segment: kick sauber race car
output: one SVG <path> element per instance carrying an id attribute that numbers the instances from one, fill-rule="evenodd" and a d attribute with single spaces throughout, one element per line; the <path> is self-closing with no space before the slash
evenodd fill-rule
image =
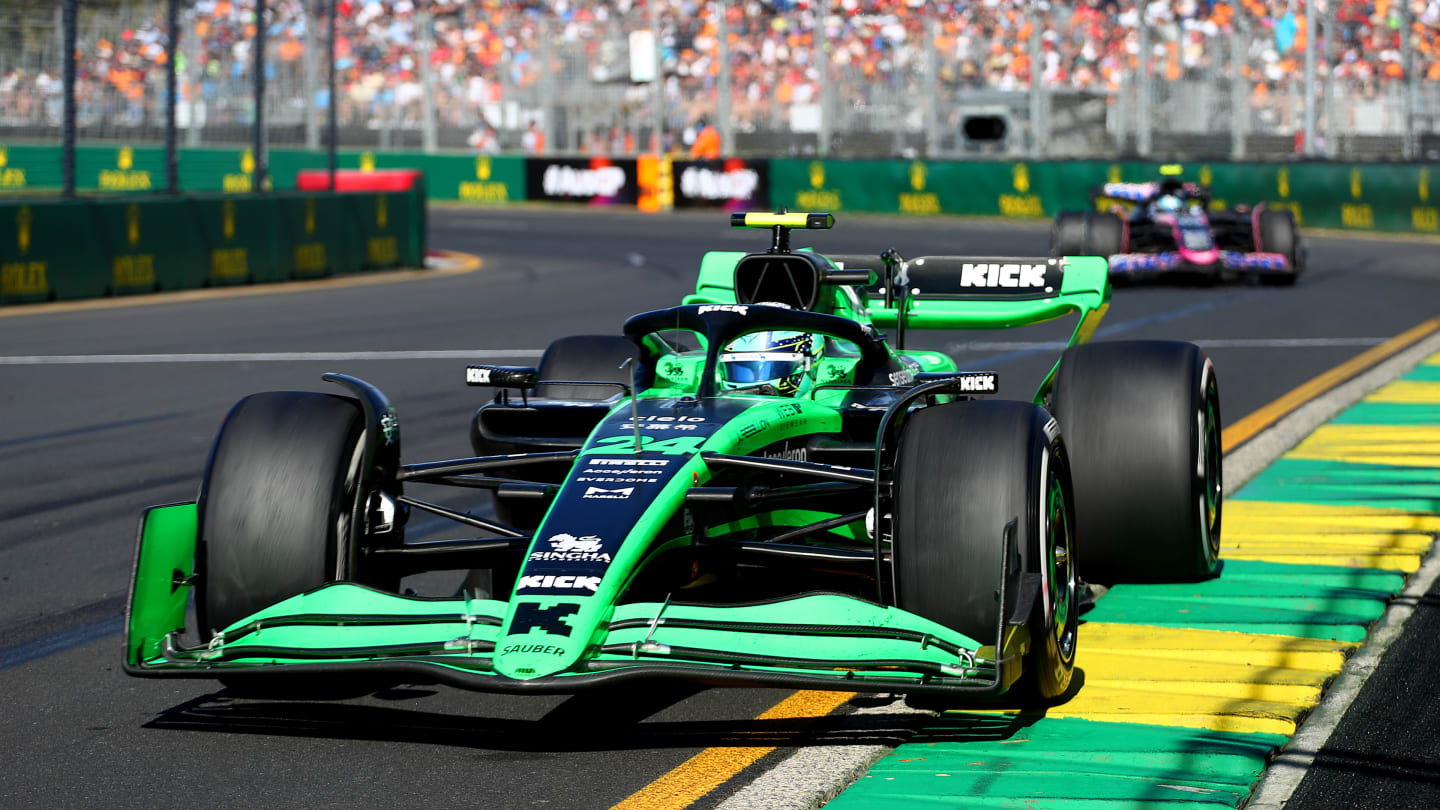
<path id="1" fill-rule="evenodd" d="M 141 521 L 125 643 L 125 669 L 132 675 L 217 678 L 240 692 L 427 681 L 499 692 L 567 692 L 629 679 L 676 678 L 702 683 L 981 696 L 1004 692 L 1054 700 L 1071 684 L 1082 582 L 1202 580 L 1218 570 L 1221 493 L 1217 379 L 1208 358 L 1191 343 L 1150 342 L 1086 344 L 1109 304 L 1103 259 L 846 256 L 789 249 L 791 229 L 831 227 L 829 214 L 735 214 L 731 224 L 773 231 L 767 252 L 704 254 L 695 294 L 676 307 L 632 316 L 618 335 L 567 337 L 552 343 L 537 368 L 469 365 L 465 383 L 494 391 L 471 419 L 472 458 L 402 463 L 400 418 L 380 390 L 352 376 L 326 374 L 349 395 L 272 391 L 243 398 L 223 421 L 194 502 L 150 508 Z M 1007 402 L 994 372 L 961 372 L 944 354 L 903 348 L 915 330 L 1008 327 L 1075 315 L 1072 343 L 1033 397 Z M 450 518 L 479 537 L 407 540 L 405 524 L 417 511 Z M 399 586 L 404 576 L 433 571 L 467 572 L 454 595 L 418 596 Z M 421 485 L 479 491 L 484 516 L 419 497 Z M 196 622 L 185 629 L 192 595 Z"/>
<path id="2" fill-rule="evenodd" d="M 1293 284 L 1304 268 L 1305 254 L 1291 211 L 1270 209 L 1262 202 L 1253 207 L 1241 205 L 1225 211 L 1211 212 L 1210 189 L 1178 179 L 1179 166 L 1162 166 L 1162 179 L 1156 182 L 1105 184 L 1091 192 L 1092 211 L 1059 213 L 1052 231 L 1051 252 L 1054 256 L 1085 254 L 1106 257 L 1114 281 L 1156 277 L 1164 274 L 1214 280 L 1244 275 L 1256 277 L 1266 283 Z"/>

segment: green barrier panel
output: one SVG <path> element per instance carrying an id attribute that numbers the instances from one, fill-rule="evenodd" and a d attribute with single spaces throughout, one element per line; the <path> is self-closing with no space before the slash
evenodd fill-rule
<path id="1" fill-rule="evenodd" d="M 358 254 L 352 257 L 350 248 L 355 242 L 343 237 L 344 206 L 338 194 L 304 194 L 291 192 L 275 194 L 279 227 L 275 230 L 277 259 L 284 277 L 299 279 L 319 277 L 359 269 Z"/>
<path id="2" fill-rule="evenodd" d="M 421 267 L 425 250 L 423 190 L 383 193 L 286 193 L 255 195 L 148 196 L 144 197 L 30 201 L 0 201 L 0 304 L 75 299 L 237 284 L 261 283 L 402 266 Z"/>
<path id="3" fill-rule="evenodd" d="M 1049 218 L 1062 210 L 1080 210 L 1090 205 L 1089 190 L 1106 182 L 1140 182 L 1158 179 L 1161 163 L 1132 161 L 996 162 L 785 160 L 771 161 L 771 204 L 795 210 L 854 211 L 899 214 L 949 214 Z M 1182 164 L 1182 177 L 1212 187 L 1217 208 L 1261 203 L 1293 211 L 1302 226 L 1363 231 L 1373 230 L 1406 233 L 1440 233 L 1440 202 L 1431 197 L 1431 168 L 1425 165 L 1298 163 L 1195 163 Z"/>
<path id="4" fill-rule="evenodd" d="M 502 204 L 526 199 L 524 157 L 515 156 L 344 151 L 337 154 L 337 169 L 415 169 L 424 173 L 428 198 Z M 82 192 L 160 192 L 166 185 L 163 148 L 120 145 L 80 145 L 76 147 L 76 189 Z M 256 162 L 251 148 L 181 148 L 178 153 L 179 187 L 182 192 L 251 193 Z M 23 191 L 55 191 L 62 187 L 62 149 L 57 146 L 0 144 L 0 193 Z M 324 152 L 278 149 L 269 151 L 266 190 L 293 190 L 298 171 L 328 169 L 328 158 Z"/>
<path id="5" fill-rule="evenodd" d="M 234 195 L 190 197 L 191 207 L 198 226 L 197 230 L 207 246 L 208 272 L 204 283 L 213 286 L 271 282 L 290 278 L 288 268 L 282 268 L 279 259 L 277 202 L 266 195 Z"/>
<path id="6" fill-rule="evenodd" d="M 49 300 L 53 298 L 85 298 L 107 295 L 110 282 L 108 261 L 100 243 L 92 238 L 94 227 L 91 210 L 83 204 L 57 201 L 38 201 L 26 203 L 0 203 L 0 304 Z"/>

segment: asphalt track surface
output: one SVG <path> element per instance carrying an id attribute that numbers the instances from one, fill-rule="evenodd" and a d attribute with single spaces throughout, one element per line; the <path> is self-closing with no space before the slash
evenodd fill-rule
<path id="1" fill-rule="evenodd" d="M 778 746 L 778 750 L 698 803 L 712 806 L 794 747 L 815 743 L 897 741 L 912 720 L 902 716 L 840 714 L 818 721 L 752 719 L 790 693 L 780 690 L 645 688 L 570 696 L 512 697 L 412 685 L 339 703 L 242 700 L 209 681 L 131 679 L 120 673 L 120 626 L 138 516 L 143 506 L 192 499 L 213 434 L 231 403 L 251 391 L 325 388 L 320 373 L 345 370 L 385 389 L 399 411 L 408 461 L 469 455 L 466 420 L 483 395 L 462 385 L 463 359 L 280 360 L 253 356 L 241 361 L 0 364 L 0 746 L 9 760 L 0 772 L 0 805 L 91 806 L 261 806 L 460 804 L 476 808 L 590 808 L 611 806 L 707 747 Z M 702 249 L 761 249 L 766 234 L 729 230 L 722 214 L 655 216 L 619 212 L 437 209 L 430 212 L 431 246 L 480 254 L 485 267 L 474 273 L 402 283 L 0 318 L 0 357 L 323 352 L 540 349 L 561 334 L 612 333 L 632 313 L 672 305 L 691 290 Z M 1098 339 L 1186 339 L 1210 341 L 1229 422 L 1378 342 L 1434 315 L 1440 287 L 1435 244 L 1310 237 L 1310 269 L 1296 287 L 1139 287 L 1118 290 Z M 795 242 L 839 253 L 893 248 L 905 254 L 1042 255 L 1048 245 L 1046 226 L 843 216 L 834 232 L 797 235 Z M 963 365 L 1000 371 L 1002 393 L 1025 399 L 1055 358 L 1055 349 L 1008 343 L 1063 339 L 1069 324 L 990 333 L 912 334 L 912 347 L 949 349 Z M 1433 593 L 1396 648 L 1428 646 L 1436 624 Z M 1432 739 L 1434 711 L 1407 713 Z M 1321 756 L 1318 768 L 1343 769 L 1347 762 Z M 1435 762 L 1418 763 L 1433 789 Z"/>

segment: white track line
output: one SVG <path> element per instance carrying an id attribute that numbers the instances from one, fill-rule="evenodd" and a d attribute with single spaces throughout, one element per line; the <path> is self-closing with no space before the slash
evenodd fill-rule
<path id="1" fill-rule="evenodd" d="M 64 355 L 0 356 L 0 365 L 136 364 L 265 362 L 343 361 L 370 360 L 418 360 L 441 359 L 478 360 L 505 358 L 540 358 L 544 351 L 536 349 L 488 350 L 463 350 L 404 351 L 314 352 L 214 353 L 166 354 Z"/>
<path id="2" fill-rule="evenodd" d="M 1352 338 L 1284 338 L 1198 339 L 1190 341 L 1204 348 L 1309 348 L 1340 347 L 1366 347 L 1378 345 L 1388 339 L 1380 337 L 1356 337 Z M 1062 350 L 1069 344 L 1064 341 L 976 341 L 951 343 L 947 348 L 952 352 L 975 351 L 1011 351 L 1033 349 L 1051 349 Z"/>

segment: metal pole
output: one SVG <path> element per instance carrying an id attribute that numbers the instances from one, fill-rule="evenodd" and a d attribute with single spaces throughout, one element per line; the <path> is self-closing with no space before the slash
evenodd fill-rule
<path id="1" fill-rule="evenodd" d="M 939 61 L 936 41 L 939 31 L 938 19 L 933 13 L 926 19 L 925 34 L 925 63 L 926 91 L 921 95 L 924 106 L 925 144 L 925 157 L 934 159 L 940 151 L 940 138 L 938 114 L 939 84 Z"/>
<path id="2" fill-rule="evenodd" d="M 1306 8 L 1305 23 L 1306 46 L 1305 50 L 1303 79 L 1304 83 L 1303 100 L 1304 107 L 1303 128 L 1303 154 L 1307 157 L 1315 157 L 1318 153 L 1315 141 L 1317 116 L 1316 101 L 1316 82 L 1317 22 L 1313 2 Z"/>
<path id="3" fill-rule="evenodd" d="M 187 111 L 187 126 L 186 141 L 188 146 L 198 146 L 200 142 L 200 123 L 197 110 L 201 109 L 197 104 L 196 100 L 201 84 L 198 78 L 198 59 L 192 58 L 186 61 L 186 81 L 188 90 L 186 103 Z M 193 55 L 199 53 L 198 42 L 198 37 L 193 27 L 184 33 L 186 44 L 185 51 Z"/>
<path id="4" fill-rule="evenodd" d="M 419 72 L 422 85 L 422 145 L 425 152 L 433 152 L 437 149 L 436 110 L 434 91 L 434 78 L 430 58 L 434 48 L 433 29 L 431 16 L 428 8 L 417 16 L 418 39 L 420 62 Z"/>
<path id="5" fill-rule="evenodd" d="M 1338 43 L 1336 35 L 1336 2 L 1326 2 L 1326 14 L 1323 26 L 1323 38 L 1326 44 L 1326 66 L 1327 70 L 1324 81 L 1325 133 L 1325 156 L 1333 159 L 1338 155 L 1339 145 L 1339 135 L 1337 128 L 1335 71 L 1338 64 Z"/>
<path id="6" fill-rule="evenodd" d="M 1400 45 L 1404 84 L 1401 93 L 1403 104 L 1402 124 L 1403 128 L 1402 154 L 1405 159 L 1413 159 L 1417 153 L 1415 126 L 1416 86 L 1415 63 L 1411 37 L 1413 20 L 1409 2 L 1400 2 L 1401 22 Z"/>
<path id="7" fill-rule="evenodd" d="M 731 69 L 728 42 L 728 30 L 726 16 L 728 8 L 728 0 L 718 0 L 717 30 L 719 41 L 719 73 L 717 91 L 716 123 L 721 141 L 721 155 L 734 155 L 734 133 L 731 109 Z"/>
<path id="8" fill-rule="evenodd" d="M 659 4 L 658 0 L 649 0 L 648 6 L 650 25 L 653 37 L 653 46 L 654 72 L 652 77 L 653 105 L 653 120 L 655 151 L 657 155 L 665 153 L 664 134 L 664 83 L 661 53 L 662 48 L 660 26 Z"/>
<path id="9" fill-rule="evenodd" d="M 305 22 L 305 38 L 303 56 L 303 90 L 304 98 L 303 107 L 305 119 L 305 145 L 307 150 L 314 151 L 319 150 L 319 121 L 316 115 L 315 102 L 318 86 L 318 23 L 318 14 L 311 16 L 307 15 Z"/>
<path id="10" fill-rule="evenodd" d="M 64 0 L 63 11 L 63 39 L 64 43 L 63 66 L 63 91 L 62 158 L 63 196 L 73 198 L 75 190 L 76 80 L 76 62 L 75 58 L 77 17 L 77 0 Z"/>
<path id="11" fill-rule="evenodd" d="M 257 193 L 263 191 L 267 164 L 265 120 L 264 110 L 265 92 L 264 56 L 266 36 L 265 14 L 266 10 L 266 0 L 256 0 L 256 32 L 253 44 L 254 55 L 253 68 L 255 113 L 254 118 L 253 146 L 255 169 L 252 178 L 252 191 Z"/>
<path id="12" fill-rule="evenodd" d="M 166 179 L 168 193 L 173 194 L 178 193 L 178 164 L 176 135 L 177 77 L 176 59 L 178 52 L 178 0 L 167 0 L 167 25 L 168 31 L 166 72 L 165 117 Z"/>
<path id="13" fill-rule="evenodd" d="M 542 115 L 541 128 L 544 134 L 545 148 L 539 152 L 546 155 L 559 145 L 559 136 L 557 107 L 555 95 L 555 83 L 550 24 L 550 18 L 542 12 L 538 22 L 539 40 L 539 54 L 541 66 L 541 105 Z"/>
<path id="14" fill-rule="evenodd" d="M 834 88 L 831 74 L 830 46 L 827 38 L 826 23 L 830 8 L 830 0 L 820 0 L 813 38 L 814 46 L 814 56 L 820 88 L 820 116 L 817 149 L 818 156 L 823 158 L 828 156 L 831 142 L 832 113 Z"/>
<path id="15" fill-rule="evenodd" d="M 337 110 L 338 106 L 336 72 L 336 12 L 337 0 L 329 0 L 328 15 L 327 57 L 328 63 L 327 77 L 328 85 L 327 94 L 328 98 L 327 111 L 327 164 L 329 176 L 328 189 L 333 192 L 336 188 L 338 115 Z"/>
<path id="16" fill-rule="evenodd" d="M 1041 100 L 1042 86 L 1040 61 L 1041 57 L 1040 31 L 1041 23 L 1041 13 L 1036 0 L 1031 0 L 1027 7 L 1031 28 L 1028 46 L 1030 65 L 1029 105 L 1030 151 L 1032 159 L 1038 159 L 1043 156 L 1045 147 L 1041 130 Z"/>
<path id="17" fill-rule="evenodd" d="M 1247 50 L 1245 42 L 1249 33 L 1249 27 L 1242 15 L 1246 13 L 1242 7 L 1236 11 L 1237 16 L 1235 26 L 1230 35 L 1231 134 L 1230 156 L 1232 160 L 1241 160 L 1245 154 L 1245 136 L 1248 128 L 1249 108 L 1248 103 L 1249 96 L 1243 69 Z"/>
<path id="18" fill-rule="evenodd" d="M 1139 74 L 1137 108 L 1137 142 L 1136 149 L 1139 156 L 1143 158 L 1149 157 L 1151 148 L 1152 123 L 1150 119 L 1150 113 L 1152 86 L 1150 68 L 1151 55 L 1148 9 L 1142 8 L 1139 15 L 1138 44 L 1138 66 Z"/>

